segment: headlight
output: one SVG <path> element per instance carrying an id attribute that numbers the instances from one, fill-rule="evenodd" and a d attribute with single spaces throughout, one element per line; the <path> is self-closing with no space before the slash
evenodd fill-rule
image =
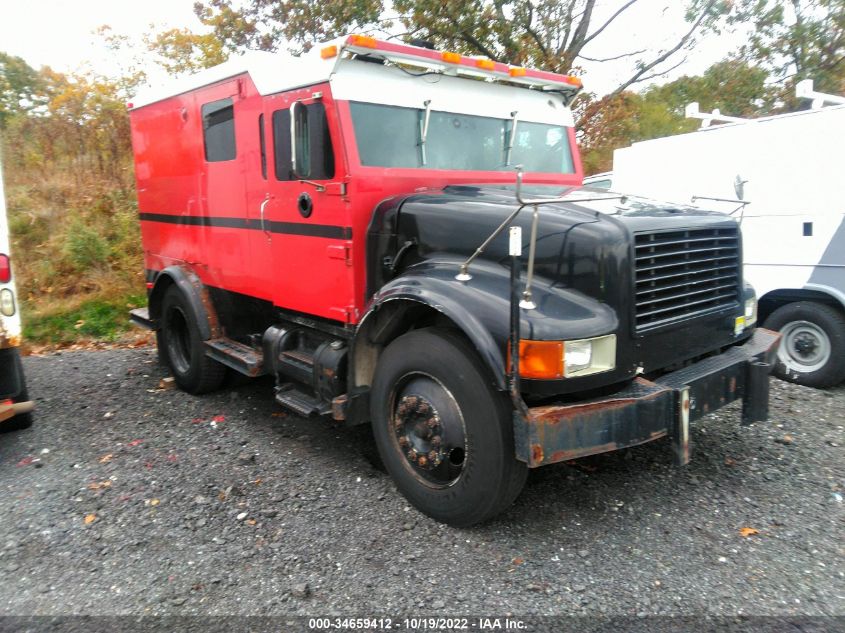
<path id="1" fill-rule="evenodd" d="M 594 338 L 569 341 L 542 341 L 520 340 L 520 360 L 519 373 L 522 378 L 548 379 L 557 379 L 589 375 L 615 369 L 616 345 L 616 335 L 608 335 Z"/>
<path id="2" fill-rule="evenodd" d="M 745 310 L 744 314 L 746 327 L 752 326 L 757 320 L 757 301 L 756 297 L 752 297 L 745 300 Z"/>
<path id="3" fill-rule="evenodd" d="M 7 288 L 0 290 L 0 312 L 5 316 L 10 317 L 14 315 L 16 310 L 14 296 L 11 290 Z"/>

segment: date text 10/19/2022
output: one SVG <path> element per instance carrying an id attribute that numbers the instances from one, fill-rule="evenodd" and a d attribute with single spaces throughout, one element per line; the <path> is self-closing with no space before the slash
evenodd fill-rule
<path id="1" fill-rule="evenodd" d="M 463 631 L 526 630 L 526 625 L 523 621 L 511 618 L 483 617 L 476 618 L 458 617 L 454 618 L 438 617 L 412 617 L 397 619 L 385 617 L 333 618 L 319 618 L 308 618 L 308 631 L 328 631 L 339 630 L 356 631 L 369 630 L 418 631 L 422 630 L 437 631 Z"/>

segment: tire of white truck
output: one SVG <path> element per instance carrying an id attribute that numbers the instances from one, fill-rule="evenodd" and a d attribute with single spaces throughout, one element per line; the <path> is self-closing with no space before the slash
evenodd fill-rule
<path id="1" fill-rule="evenodd" d="M 471 345 L 458 334 L 442 328 L 427 328 L 410 332 L 394 340 L 380 357 L 373 382 L 371 401 L 373 431 L 381 459 L 402 494 L 418 509 L 438 521 L 459 527 L 466 527 L 489 519 L 506 509 L 522 491 L 527 475 L 527 466 L 515 458 L 511 407 L 507 397 L 492 386 L 492 381 Z"/>
<path id="2" fill-rule="evenodd" d="M 833 386 L 845 380 L 845 316 L 840 310 L 822 303 L 810 301 L 801 301 L 781 306 L 766 319 L 764 327 L 781 332 L 782 338 L 778 350 L 776 367 L 773 373 L 782 379 L 806 386 L 821 388 Z"/>
<path id="3" fill-rule="evenodd" d="M 220 387 L 226 375 L 226 367 L 206 356 L 198 325 L 186 298 L 178 286 L 172 285 L 165 293 L 162 303 L 162 310 L 160 334 L 157 338 L 160 356 L 164 358 L 174 377 L 176 384 L 184 391 L 197 395 L 214 391 Z"/>

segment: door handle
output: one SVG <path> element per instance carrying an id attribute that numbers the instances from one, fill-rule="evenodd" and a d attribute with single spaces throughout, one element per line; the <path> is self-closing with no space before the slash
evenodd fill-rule
<path id="1" fill-rule="evenodd" d="M 260 208 L 260 216 L 261 228 L 268 240 L 270 240 L 270 232 L 266 229 L 265 222 L 265 210 L 266 206 L 272 198 L 269 193 L 261 203 Z"/>

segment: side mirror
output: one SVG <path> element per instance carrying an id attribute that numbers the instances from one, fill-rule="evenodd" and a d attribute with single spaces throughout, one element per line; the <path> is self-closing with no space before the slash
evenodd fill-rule
<path id="1" fill-rule="evenodd" d="M 734 186 L 736 195 L 738 200 L 744 201 L 744 186 L 747 180 L 743 180 L 739 174 L 735 177 Z"/>
<path id="2" fill-rule="evenodd" d="M 310 155 L 308 121 L 308 117 L 307 108 L 300 102 L 298 101 L 293 103 L 290 110 L 291 130 L 291 152 L 292 170 L 295 177 L 299 179 L 306 179 L 310 177 Z"/>

